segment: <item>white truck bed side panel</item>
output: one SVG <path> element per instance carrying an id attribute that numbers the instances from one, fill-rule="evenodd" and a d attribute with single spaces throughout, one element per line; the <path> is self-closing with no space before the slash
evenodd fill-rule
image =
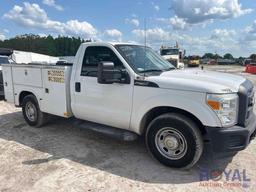
<path id="1" fill-rule="evenodd" d="M 9 103 L 14 103 L 14 92 L 12 76 L 12 68 L 8 65 L 2 65 L 3 81 L 4 86 L 5 98 Z"/>
<path id="2" fill-rule="evenodd" d="M 14 89 L 15 105 L 17 105 L 18 107 L 19 103 L 19 97 L 21 92 L 23 91 L 27 91 L 33 93 L 36 97 L 38 101 L 40 109 L 41 107 L 41 101 L 42 97 L 43 87 L 34 87 L 26 85 L 14 84 Z"/>
<path id="3" fill-rule="evenodd" d="M 39 65 L 10 64 L 9 66 L 4 67 L 4 74 L 5 82 L 7 82 L 6 91 L 6 95 L 7 101 L 16 105 L 20 104 L 19 100 L 20 96 L 23 91 L 30 92 L 35 95 L 38 101 L 41 111 L 47 113 L 64 117 L 68 117 L 72 116 L 70 90 L 71 66 L 65 66 L 45 65 L 37 64 Z"/>
<path id="4" fill-rule="evenodd" d="M 16 84 L 26 85 L 36 87 L 42 87 L 42 78 L 41 69 L 39 68 L 34 68 L 27 66 L 29 67 L 13 67 L 13 83 Z"/>
<path id="5" fill-rule="evenodd" d="M 43 85 L 44 89 L 42 93 L 41 108 L 42 111 L 52 114 L 64 117 L 68 117 L 72 116 L 71 106 L 70 93 L 70 83 L 71 67 L 65 66 L 66 67 L 56 68 L 46 68 L 42 69 Z"/>

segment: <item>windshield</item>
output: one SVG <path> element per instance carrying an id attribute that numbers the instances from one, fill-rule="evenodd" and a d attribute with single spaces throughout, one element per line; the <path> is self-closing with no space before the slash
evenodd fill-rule
<path id="1" fill-rule="evenodd" d="M 162 49 L 160 52 L 161 55 L 178 55 L 179 54 L 179 50 L 177 49 Z"/>
<path id="2" fill-rule="evenodd" d="M 7 57 L 0 57 L 0 65 L 3 64 L 8 64 L 9 62 Z"/>
<path id="3" fill-rule="evenodd" d="M 154 72 L 161 72 L 173 69 L 175 69 L 175 67 L 171 64 L 165 60 L 158 54 L 154 51 L 151 48 L 142 46 L 134 45 L 118 45 L 116 46 L 120 53 L 128 63 L 137 73 Z"/>

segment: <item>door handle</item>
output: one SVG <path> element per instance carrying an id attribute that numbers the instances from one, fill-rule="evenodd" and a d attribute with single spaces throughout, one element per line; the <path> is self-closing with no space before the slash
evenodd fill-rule
<path id="1" fill-rule="evenodd" d="M 75 92 L 81 92 L 81 83 L 79 82 L 75 82 Z"/>

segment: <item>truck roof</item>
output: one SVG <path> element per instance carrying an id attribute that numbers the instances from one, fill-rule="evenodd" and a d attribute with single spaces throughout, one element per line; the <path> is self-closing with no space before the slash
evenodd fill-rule
<path id="1" fill-rule="evenodd" d="M 120 45 L 135 45 L 144 46 L 144 45 L 136 43 L 132 43 L 122 42 L 86 42 L 82 44 L 89 45 L 113 45 L 111 46 Z"/>

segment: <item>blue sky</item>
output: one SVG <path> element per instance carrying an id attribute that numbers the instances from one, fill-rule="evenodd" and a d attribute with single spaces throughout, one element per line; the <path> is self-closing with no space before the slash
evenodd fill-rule
<path id="1" fill-rule="evenodd" d="M 160 0 L 151 1 L 141 0 L 136 1 L 100 0 L 89 1 L 81 0 L 27 0 L 23 1 L 13 0 L 2 0 L 0 11 L 0 39 L 2 40 L 22 34 L 31 33 L 42 35 L 42 36 L 50 34 L 54 36 L 60 35 L 79 36 L 86 39 L 90 38 L 101 41 L 111 41 L 134 42 L 143 43 L 144 35 L 144 19 L 146 19 L 148 44 L 157 50 L 162 45 L 174 45 L 176 41 L 186 50 L 187 54 L 202 54 L 206 52 L 215 52 L 222 55 L 229 52 L 236 56 L 247 56 L 252 53 L 256 53 L 256 0 Z"/>

